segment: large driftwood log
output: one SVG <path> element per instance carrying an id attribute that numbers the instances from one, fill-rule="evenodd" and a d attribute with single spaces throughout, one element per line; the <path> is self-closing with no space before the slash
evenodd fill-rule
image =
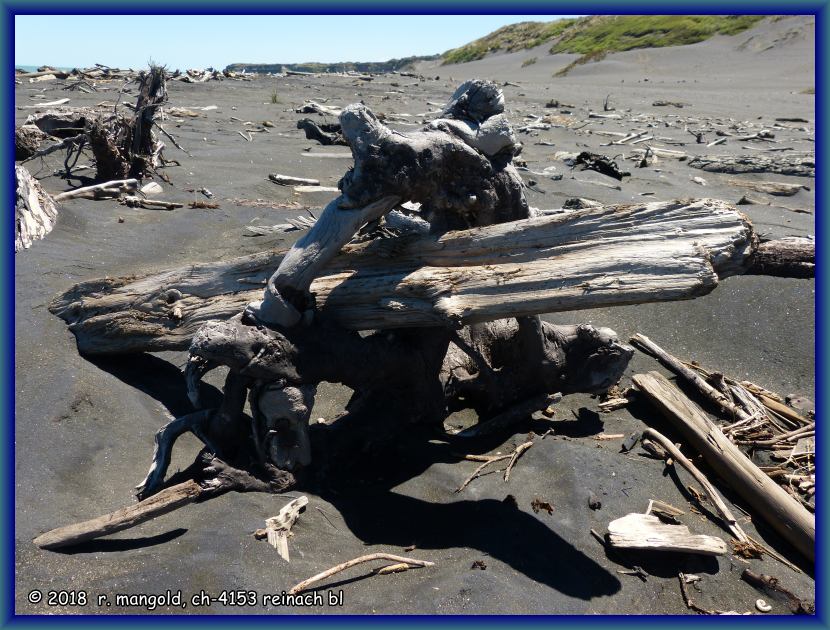
<path id="1" fill-rule="evenodd" d="M 321 276 L 310 281 L 318 318 L 354 330 L 411 326 L 459 325 L 521 315 L 616 305 L 692 298 L 712 291 L 720 278 L 745 272 L 757 244 L 749 222 L 729 204 L 711 199 L 594 208 L 434 236 L 412 236 L 350 244 L 324 268 Z M 140 278 L 111 278 L 82 282 L 54 300 L 49 309 L 69 323 L 82 353 L 98 354 L 186 349 L 197 328 L 206 321 L 227 319 L 241 311 L 249 301 L 257 297 L 270 272 L 282 262 L 281 252 L 267 252 L 223 262 L 188 266 Z"/>
<path id="2" fill-rule="evenodd" d="M 784 538 L 809 559 L 814 561 L 815 549 L 815 517 L 758 467 L 734 444 L 723 433 L 699 408 L 663 376 L 656 372 L 634 375 L 633 380 L 636 385 L 677 428 L 689 442 L 704 458 L 709 466 L 723 479 L 771 526 Z"/>
<path id="3" fill-rule="evenodd" d="M 58 210 L 53 200 L 43 189 L 38 181 L 32 177 L 26 168 L 20 165 L 15 165 L 15 174 L 17 186 L 16 191 L 15 220 L 15 252 L 30 247 L 33 241 L 45 237 L 53 228 L 57 219 Z"/>
<path id="4" fill-rule="evenodd" d="M 688 162 L 689 166 L 711 172 L 738 174 L 739 173 L 774 173 L 778 174 L 808 177 L 815 177 L 815 158 L 813 154 L 797 153 L 789 154 L 780 153 L 773 155 L 742 155 L 738 156 L 724 155 L 696 156 Z"/>
<path id="5" fill-rule="evenodd" d="M 792 237 L 779 239 L 760 243 L 754 255 L 753 266 L 746 272 L 749 274 L 804 278 L 811 278 L 815 276 L 815 242 L 814 238 Z"/>

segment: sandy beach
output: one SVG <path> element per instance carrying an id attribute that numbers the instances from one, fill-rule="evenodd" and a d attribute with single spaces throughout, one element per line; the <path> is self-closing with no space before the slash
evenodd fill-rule
<path id="1" fill-rule="evenodd" d="M 484 476 L 459 493 L 453 491 L 477 466 L 445 443 L 408 434 L 381 449 L 355 453 L 348 467 L 287 495 L 230 493 L 62 553 L 37 549 L 31 539 L 50 528 L 102 515 L 130 503 L 149 465 L 155 432 L 166 422 L 191 410 L 181 370 L 188 353 L 168 352 L 112 358 L 80 357 L 71 331 L 46 308 L 54 297 L 82 280 L 144 273 L 291 246 L 294 234 L 246 235 L 246 226 L 270 226 L 323 207 L 336 193 L 300 193 L 267 180 L 271 172 L 316 179 L 333 188 L 352 162 L 347 146 L 321 147 L 295 127 L 300 118 L 335 121 L 294 111 L 308 99 L 339 107 L 361 100 L 401 132 L 419 128 L 466 78 L 488 78 L 503 86 L 508 117 L 516 129 L 547 115 L 552 127 L 520 133 L 528 202 L 537 209 L 560 208 L 569 197 L 587 198 L 605 204 L 706 197 L 736 202 L 746 194 L 760 203 L 739 206 L 765 238 L 814 235 L 815 179 L 769 173 L 728 174 L 703 171 L 670 156 L 638 169 L 630 146 L 606 146 L 618 134 L 648 124 L 656 145 L 690 156 L 748 154 L 789 147 L 796 152 L 815 152 L 814 24 L 811 18 L 795 16 L 689 46 L 627 51 L 553 77 L 578 55 L 548 55 L 546 46 L 452 66 L 427 61 L 413 68 L 420 78 L 388 73 L 363 82 L 343 75 L 259 77 L 251 81 L 168 82 L 169 105 L 194 111 L 195 116 L 167 114 L 164 125 L 188 153 L 167 144 L 165 156 L 182 164 L 168 169 L 162 200 L 187 202 L 206 198 L 194 190 L 209 188 L 219 209 L 148 210 L 120 205 L 114 200 L 73 200 L 62 203 L 55 230 L 15 257 L 15 544 L 16 614 L 45 614 L 693 614 L 680 594 L 677 572 L 701 576 L 691 592 L 697 604 L 709 609 L 756 613 L 758 592 L 738 577 L 745 568 L 775 576 L 799 597 L 815 598 L 812 567 L 730 492 L 723 491 L 746 531 L 803 568 L 799 573 L 772 558 L 745 560 L 730 553 L 716 558 L 609 552 L 590 534 L 629 512 L 643 512 L 654 498 L 684 509 L 684 521 L 694 532 L 729 538 L 713 519 L 692 509 L 685 471 L 664 473 L 664 463 L 620 450 L 620 440 L 594 440 L 598 433 L 629 435 L 651 426 L 680 439 L 654 409 L 642 403 L 600 415 L 595 396 L 565 395 L 553 421 L 530 421 L 475 447 L 479 453 L 507 453 L 531 431 L 555 425 L 555 433 L 537 442 L 521 459 L 506 484 L 498 473 Z M 780 393 L 815 400 L 815 280 L 747 276 L 728 278 L 709 295 L 693 300 L 544 315 L 548 321 L 608 326 L 624 340 L 640 331 L 677 356 Z M 372 568 L 360 566 L 323 584 L 320 592 L 343 590 L 343 605 L 314 607 L 191 605 L 192 595 L 237 590 L 278 593 L 339 562 L 380 550 L 436 563 L 431 567 L 362 579 Z M 310 503 L 292 530 L 290 564 L 251 534 L 290 499 L 304 494 Z M 92 106 L 117 97 L 118 84 L 101 93 L 63 92 L 61 80 L 15 86 L 16 106 L 70 96 L 70 106 Z M 728 142 L 707 148 L 687 130 L 730 119 L 749 129 L 773 131 L 775 143 Z M 620 183 L 594 172 L 571 170 L 555 153 L 587 150 L 612 156 L 632 174 Z M 116 607 L 114 594 L 163 593 L 181 592 L 187 607 Z M 312 418 L 334 418 L 349 398 L 345 387 L 327 383 L 320 386 Z M 86 606 L 49 606 L 26 599 L 31 590 L 86 590 L 92 602 Z M 68 190 L 67 182 L 50 174 L 64 163 L 59 153 L 26 164 L 48 192 Z M 201 444 L 187 435 L 177 442 L 170 471 L 189 466 Z M 787 182 L 806 187 L 792 197 L 756 193 L 744 183 Z M 629 386 L 634 373 L 663 369 L 651 358 L 637 351 L 620 385 Z M 601 112 L 607 95 L 619 119 L 589 118 L 589 112 Z M 210 373 L 208 396 L 219 397 L 224 373 Z M 773 613 L 788 614 L 786 600 L 768 599 Z M 551 503 L 552 513 L 530 508 L 535 498 Z M 618 572 L 642 566 L 647 580 Z M 36 110 L 16 109 L 16 125 Z M 601 510 L 588 508 L 591 494 L 601 499 Z M 661 99 L 684 106 L 654 106 Z"/>

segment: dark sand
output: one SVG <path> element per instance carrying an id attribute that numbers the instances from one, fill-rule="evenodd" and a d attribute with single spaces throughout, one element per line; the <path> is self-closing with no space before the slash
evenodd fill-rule
<path id="1" fill-rule="evenodd" d="M 504 88 L 511 120 L 519 127 L 525 114 L 558 113 L 543 106 L 552 97 L 574 105 L 573 118 L 587 121 L 587 110 L 600 111 L 607 93 L 625 120 L 597 121 L 578 132 L 560 127 L 522 137 L 530 170 L 556 165 L 562 181 L 525 173 L 545 194 L 527 191 L 532 206 L 558 208 L 567 197 L 589 197 L 606 203 L 707 196 L 736 201 L 745 193 L 771 204 L 742 206 L 760 232 L 770 236 L 813 234 L 813 217 L 783 208 L 815 209 L 813 190 L 780 199 L 734 187 L 727 180 L 790 181 L 813 187 L 814 180 L 769 174 L 727 175 L 702 172 L 672 158 L 633 172 L 619 191 L 587 182 L 617 183 L 592 172 L 572 173 L 553 153 L 586 149 L 615 154 L 608 139 L 587 130 L 630 131 L 632 115 L 732 118 L 770 127 L 776 117 L 801 117 L 810 121 L 775 130 L 777 146 L 812 151 L 815 126 L 815 97 L 801 92 L 814 86 L 814 27 L 809 19 L 793 17 L 739 35 L 675 49 L 631 51 L 577 69 L 564 79 L 550 76 L 575 56 L 546 56 L 544 48 L 451 67 L 421 67 L 427 82 L 390 74 L 365 84 L 345 77 L 296 77 L 170 85 L 170 106 L 219 106 L 194 118 L 168 120 L 166 126 L 192 154 L 191 158 L 169 145 L 165 155 L 183 164 L 167 170 L 174 184 L 161 199 L 188 201 L 195 197 L 182 189 L 208 187 L 221 209 L 166 212 L 127 208 L 112 201 L 71 201 L 63 204 L 55 231 L 16 257 L 16 613 L 143 613 L 143 609 L 97 607 L 97 594 L 150 593 L 181 590 L 187 602 L 202 589 L 215 596 L 231 588 L 275 594 L 338 562 L 376 551 L 398 552 L 415 543 L 414 557 L 435 562 L 435 567 L 357 581 L 370 567 L 358 567 L 325 584 L 345 592 L 343 608 L 223 607 L 160 609 L 154 612 L 244 614 L 295 612 L 350 613 L 689 614 L 678 589 L 677 571 L 701 575 L 692 596 L 701 607 L 749 612 L 761 595 L 738 578 L 744 568 L 777 576 L 794 592 L 812 599 L 814 580 L 771 559 L 745 561 L 729 555 L 714 559 L 607 554 L 589 532 L 658 498 L 687 510 L 683 519 L 694 532 L 729 537 L 712 520 L 694 513 L 680 487 L 659 462 L 619 452 L 619 442 L 594 441 L 595 433 L 627 433 L 653 426 L 676 438 L 654 411 L 644 406 L 597 416 L 597 400 L 585 395 L 566 396 L 558 408 L 557 434 L 535 444 L 518 463 L 508 484 L 494 474 L 475 481 L 461 495 L 452 492 L 476 465 L 457 458 L 445 444 L 402 438 L 383 453 L 354 453 L 355 468 L 336 475 L 327 488 L 306 492 L 311 502 L 293 530 L 290 565 L 250 534 L 288 500 L 281 496 L 231 494 L 181 510 L 121 534 L 61 554 L 37 549 L 30 540 L 47 529 L 99 515 L 132 502 L 132 488 L 146 473 L 157 428 L 189 409 L 181 374 L 184 352 L 90 361 L 78 355 L 71 332 L 45 308 L 53 296 L 79 281 L 109 275 L 139 274 L 191 262 L 216 260 L 290 244 L 291 237 L 243 237 L 244 225 L 279 223 L 304 211 L 238 206 L 231 199 L 264 199 L 320 207 L 332 197 L 329 193 L 300 195 L 267 181 L 268 172 L 314 177 L 333 187 L 351 162 L 312 155 L 348 149 L 317 146 L 295 129 L 294 107 L 311 98 L 342 106 L 360 100 L 388 115 L 407 113 L 415 124 L 446 100 L 463 78 L 484 77 L 521 84 Z M 675 354 L 779 392 L 814 397 L 814 281 L 737 276 L 699 300 L 550 315 L 550 320 L 610 326 L 623 338 L 641 331 Z M 115 94 L 63 92 L 57 82 L 16 86 L 17 105 L 35 103 L 27 97 L 43 89 L 49 101 L 69 95 L 72 105 L 93 105 Z M 653 131 L 687 145 L 665 147 L 695 154 L 753 152 L 735 140 L 706 150 L 676 123 Z M 30 590 L 87 590 L 93 603 L 83 608 L 27 603 Z M 321 385 L 313 417 L 333 418 L 348 398 L 342 386 Z M 746 530 L 795 561 L 797 555 L 763 524 L 744 521 Z M 59 158 L 28 164 L 51 192 L 67 189 L 64 181 L 45 176 L 61 165 Z M 476 448 L 479 452 L 511 450 L 537 422 Z M 187 436 L 178 442 L 171 470 L 190 464 L 200 445 Z M 257 123 L 270 119 L 276 126 L 247 142 L 236 131 L 247 128 L 230 117 Z M 652 359 L 637 353 L 621 385 L 629 385 L 632 373 L 659 368 Z M 534 514 L 529 504 L 536 496 L 553 504 L 553 514 Z M 650 572 L 647 582 L 617 572 L 635 564 Z M 656 99 L 687 102 L 686 109 L 651 107 Z M 603 501 L 599 511 L 587 508 L 591 492 Z M 787 613 L 785 602 L 772 600 L 773 612 Z M 509 493 L 517 499 L 518 510 L 502 502 Z M 470 570 L 474 560 L 484 560 L 487 570 Z M 214 373 L 208 381 L 219 387 L 223 375 Z M 522 69 L 523 60 L 536 56 L 539 61 Z M 282 103 L 269 103 L 275 86 Z M 32 110 L 16 112 L 18 124 Z M 704 177 L 706 188 L 690 180 Z"/>

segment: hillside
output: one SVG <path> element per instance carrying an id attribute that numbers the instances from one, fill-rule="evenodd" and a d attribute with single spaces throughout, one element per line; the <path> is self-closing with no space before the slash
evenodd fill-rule
<path id="1" fill-rule="evenodd" d="M 716 34 L 731 35 L 739 33 L 753 26 L 767 16 L 742 15 L 726 16 L 686 15 L 624 15 L 620 16 L 592 16 L 576 19 L 564 19 L 551 22 L 525 22 L 506 26 L 488 35 L 463 46 L 446 52 L 442 57 L 442 65 L 460 63 L 482 59 L 490 53 L 515 51 L 533 48 L 551 42 L 550 53 L 573 53 L 595 56 L 641 48 L 653 48 L 692 44 L 708 39 Z"/>
<path id="2" fill-rule="evenodd" d="M 227 66 L 225 70 L 237 72 L 276 73 L 281 72 L 285 69 L 303 72 L 345 72 L 352 71 L 370 73 L 383 73 L 404 70 L 414 63 L 439 59 L 440 55 L 432 55 L 430 56 L 414 56 L 380 62 L 348 62 L 326 63 L 315 62 L 293 63 L 234 63 Z"/>

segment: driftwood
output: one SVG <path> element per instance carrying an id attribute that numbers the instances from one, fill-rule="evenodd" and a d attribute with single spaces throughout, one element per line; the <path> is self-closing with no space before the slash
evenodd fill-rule
<path id="1" fill-rule="evenodd" d="M 135 179 L 124 179 L 122 180 L 107 181 L 103 183 L 75 189 L 62 193 L 57 194 L 53 198 L 57 201 L 62 201 L 70 199 L 78 198 L 99 199 L 116 197 L 123 193 L 130 192 L 135 192 L 138 188 L 138 181 Z"/>
<path id="2" fill-rule="evenodd" d="M 205 490 L 195 481 L 189 480 L 163 490 L 151 497 L 130 506 L 91 520 L 59 528 L 45 533 L 34 539 L 34 544 L 43 549 L 54 549 L 74 545 L 131 528 L 137 525 L 196 501 Z"/>
<path id="3" fill-rule="evenodd" d="M 678 463 L 685 468 L 702 487 L 721 516 L 728 530 L 739 542 L 748 543 L 749 538 L 715 488 L 703 474 L 689 459 L 685 457 L 675 445 L 660 433 L 652 429 L 647 429 L 642 435 L 644 446 L 646 440 L 654 440 L 662 451 L 665 459 Z"/>
<path id="4" fill-rule="evenodd" d="M 297 128 L 304 130 L 306 139 L 317 140 L 320 144 L 328 146 L 335 145 L 349 145 L 343 136 L 341 130 L 341 125 L 338 123 L 324 123 L 319 125 L 310 119 L 306 118 L 297 122 Z"/>
<path id="5" fill-rule="evenodd" d="M 314 584 L 343 571 L 360 564 L 377 560 L 383 560 L 390 561 L 413 568 L 434 566 L 434 562 L 424 561 L 409 557 L 405 557 L 386 553 L 375 553 L 356 558 L 352 560 L 337 565 L 327 570 L 317 574 L 297 584 L 288 591 L 289 594 L 297 594 L 302 592 Z M 382 573 L 382 569 L 377 572 Z M 397 564 L 393 565 L 397 568 Z"/>
<path id="6" fill-rule="evenodd" d="M 689 166 L 711 172 L 730 173 L 734 174 L 743 173 L 774 173 L 786 175 L 809 177 L 815 177 L 815 157 L 811 154 L 779 154 L 766 156 L 758 155 L 746 155 L 734 156 L 730 155 L 712 156 L 697 156 L 688 161 Z"/>
<path id="7" fill-rule="evenodd" d="M 754 254 L 753 265 L 747 272 L 747 274 L 802 278 L 811 278 L 815 276 L 815 242 L 813 238 L 793 237 L 788 237 L 776 240 L 760 243 Z"/>
<path id="8" fill-rule="evenodd" d="M 268 543 L 272 545 L 283 559 L 290 562 L 290 557 L 288 545 L 288 538 L 294 524 L 302 511 L 308 503 L 308 499 L 305 495 L 292 500 L 282 508 L 277 516 L 266 519 L 266 532 Z"/>
<path id="9" fill-rule="evenodd" d="M 57 219 L 58 211 L 53 199 L 43 189 L 38 181 L 32 177 L 26 168 L 20 165 L 15 165 L 16 189 L 15 218 L 15 252 L 30 247 L 33 241 L 45 237 L 53 228 Z"/>
<path id="10" fill-rule="evenodd" d="M 664 523 L 656 516 L 644 514 L 631 513 L 608 524 L 608 542 L 614 548 L 693 553 L 704 555 L 723 555 L 727 553 L 727 547 L 723 540 L 717 537 L 705 535 L 693 535 L 685 525 Z"/>
<path id="11" fill-rule="evenodd" d="M 320 181 L 316 179 L 304 178 L 279 174 L 269 174 L 269 179 L 273 182 L 280 185 L 306 185 L 315 186 L 320 184 Z"/>
<path id="12" fill-rule="evenodd" d="M 26 160 L 34 156 L 38 151 L 42 143 L 50 137 L 47 133 L 43 132 L 40 128 L 32 124 L 25 124 L 15 128 L 15 161 Z"/>
<path id="13" fill-rule="evenodd" d="M 747 181 L 736 179 L 729 179 L 729 185 L 747 188 L 758 192 L 776 196 L 792 196 L 803 190 L 809 190 L 809 188 L 801 184 L 794 184 L 783 182 L 769 182 Z"/>
<path id="14" fill-rule="evenodd" d="M 677 428 L 713 469 L 771 526 L 806 557 L 812 561 L 815 554 L 815 518 L 799 503 L 758 468 L 739 448 L 727 439 L 719 428 L 691 401 L 658 372 L 635 375 L 634 381 L 637 386 Z"/>
<path id="15" fill-rule="evenodd" d="M 697 297 L 714 289 L 719 278 L 743 272 L 750 262 L 754 241 L 749 223 L 726 203 L 709 200 L 595 208 L 435 236 L 388 239 L 348 245 L 310 285 L 319 318 L 353 329 L 462 324 L 508 316 Z M 55 300 L 49 308 L 69 323 L 82 352 L 101 354 L 186 348 L 199 326 L 206 321 L 230 318 L 256 297 L 270 270 L 281 265 L 281 252 L 267 252 L 219 263 L 188 266 L 141 278 L 111 278 L 80 283 Z M 172 307 L 180 306 L 182 318 L 170 319 Z"/>

